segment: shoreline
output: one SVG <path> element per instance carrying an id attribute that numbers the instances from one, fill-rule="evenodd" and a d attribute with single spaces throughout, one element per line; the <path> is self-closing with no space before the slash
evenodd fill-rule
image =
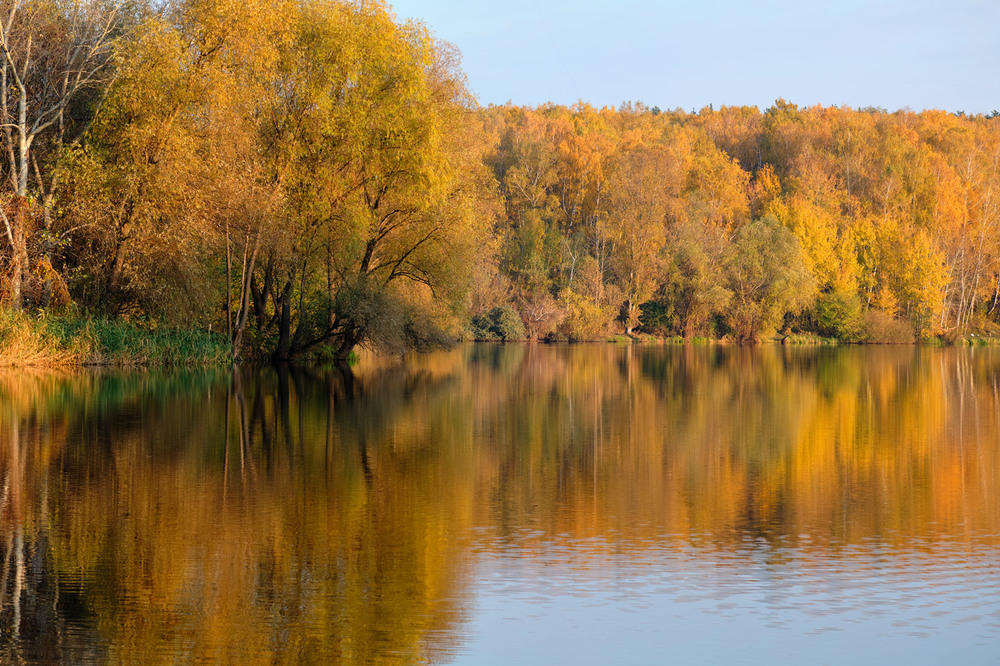
<path id="1" fill-rule="evenodd" d="M 227 365 L 232 363 L 231 346 L 223 336 L 197 329 L 177 329 L 133 322 L 106 320 L 67 314 L 33 316 L 11 311 L 0 311 L 0 367 L 8 368 L 31 367 L 115 367 L 138 366 L 163 367 L 193 365 Z"/>
<path id="2" fill-rule="evenodd" d="M 234 366 L 231 345 L 224 335 L 198 329 L 178 329 L 120 320 L 116 321 L 71 315 L 44 314 L 37 316 L 0 310 L 0 368 L 117 367 Z M 752 346 L 775 345 L 804 347 L 813 346 L 873 346 L 906 344 L 927 347 L 1000 347 L 1000 337 L 972 334 L 947 340 L 940 336 L 904 343 L 845 342 L 811 333 L 795 333 L 769 337 L 757 342 L 743 343 L 724 338 L 636 335 L 613 335 L 599 340 L 456 340 L 456 344 L 471 342 L 530 344 L 597 344 L 659 346 Z"/>

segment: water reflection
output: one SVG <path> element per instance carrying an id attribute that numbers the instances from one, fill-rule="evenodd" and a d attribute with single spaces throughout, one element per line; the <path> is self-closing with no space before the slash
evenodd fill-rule
<path id="1" fill-rule="evenodd" d="M 539 643 L 571 650 L 589 613 L 620 632 L 684 604 L 736 634 L 760 621 L 777 629 L 842 631 L 852 622 L 883 623 L 888 636 L 962 636 L 944 628 L 960 622 L 981 639 L 1000 636 L 1000 584 L 994 582 L 1000 538 L 1000 355 L 992 350 L 735 348 L 475 345 L 394 365 L 367 361 L 355 375 L 297 369 L 0 375 L 0 661 L 116 662 L 193 660 L 394 662 L 473 660 L 518 643 L 530 658 L 531 640 L 514 640 L 510 615 L 533 616 Z"/>

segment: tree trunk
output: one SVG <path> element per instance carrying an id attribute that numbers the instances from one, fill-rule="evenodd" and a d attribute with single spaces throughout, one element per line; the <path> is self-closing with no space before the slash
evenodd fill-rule
<path id="1" fill-rule="evenodd" d="M 254 310 L 254 314 L 256 321 L 258 330 L 262 331 L 267 327 L 266 310 L 266 304 L 268 296 L 271 292 L 273 283 L 273 274 L 270 259 L 265 270 L 264 284 L 262 289 L 258 284 L 256 274 L 252 274 L 250 284 L 251 294 Z"/>
<path id="2" fill-rule="evenodd" d="M 231 283 L 232 275 L 232 265 L 230 239 L 230 230 L 228 218 L 227 218 L 225 239 L 226 247 L 226 265 L 227 269 L 226 302 L 227 332 L 227 337 L 231 342 L 233 339 L 232 301 L 232 287 Z"/>
<path id="3" fill-rule="evenodd" d="M 335 354 L 335 358 L 339 363 L 347 364 L 349 358 L 355 347 L 358 343 L 358 335 L 352 330 L 342 335 Z"/>
<path id="4" fill-rule="evenodd" d="M 27 250 L 26 228 L 28 221 L 28 207 L 27 200 L 23 197 L 14 197 L 14 213 L 12 222 L 5 213 L 4 220 L 9 241 L 11 245 L 11 306 L 15 309 L 22 308 L 24 301 L 24 291 L 25 277 L 30 267 L 30 263 Z"/>
<path id="5" fill-rule="evenodd" d="M 244 248 L 244 256 L 241 277 L 240 303 L 238 308 L 232 341 L 234 359 L 238 359 L 240 355 L 243 337 L 247 324 L 249 314 L 250 282 L 255 270 L 260 241 L 259 229 L 253 249 L 248 261 L 246 244 Z"/>
<path id="6" fill-rule="evenodd" d="M 634 321 L 636 321 L 636 317 L 635 313 L 636 309 L 635 301 L 631 298 L 627 300 L 626 313 L 625 332 L 627 336 L 632 336 L 633 332 Z"/>
<path id="7" fill-rule="evenodd" d="M 27 253 L 26 230 L 28 207 L 27 199 L 28 161 L 30 139 L 27 133 L 27 91 L 18 78 L 17 82 L 18 98 L 17 152 L 15 211 L 13 225 L 11 302 L 14 309 L 22 309 L 24 302 L 24 279 L 30 264 Z"/>
<path id="8" fill-rule="evenodd" d="M 22 261 L 22 253 L 20 250 L 20 245 L 23 240 L 23 231 L 20 227 L 15 221 L 11 242 L 12 247 L 11 266 L 11 307 L 16 310 L 21 309 L 22 305 L 22 276 L 23 272 Z"/>
<path id="9" fill-rule="evenodd" d="M 289 361 L 291 354 L 291 310 L 292 282 L 290 278 L 286 283 L 280 298 L 280 308 L 278 314 L 278 330 L 279 334 L 278 343 L 273 356 L 273 360 L 277 362 Z"/>

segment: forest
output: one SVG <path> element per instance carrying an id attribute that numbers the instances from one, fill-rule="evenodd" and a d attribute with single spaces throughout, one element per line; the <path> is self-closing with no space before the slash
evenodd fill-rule
<path id="1" fill-rule="evenodd" d="M 125 322 L 139 330 L 198 329 L 224 340 L 234 359 L 346 358 L 358 345 L 388 352 L 444 346 L 458 339 L 528 340 L 717 339 L 743 343 L 793 337 L 859 342 L 953 341 L 1000 331 L 1000 117 L 946 112 L 798 106 L 780 99 L 771 106 L 665 110 L 627 101 L 617 108 L 478 105 L 462 72 L 459 53 L 419 22 L 398 20 L 387 3 L 369 0 L 5 0 L 0 11 L 0 146 L 0 308 L 20 322 L 78 318 Z"/>

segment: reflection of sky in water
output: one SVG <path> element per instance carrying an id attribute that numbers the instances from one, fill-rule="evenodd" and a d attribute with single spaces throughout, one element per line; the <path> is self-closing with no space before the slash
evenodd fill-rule
<path id="1" fill-rule="evenodd" d="M 884 663 L 902 658 L 905 663 L 994 663 L 1000 653 L 1000 555 L 989 545 L 914 544 L 912 550 L 894 551 L 874 543 L 843 547 L 837 552 L 762 546 L 728 553 L 682 545 L 646 545 L 632 553 L 613 553 L 614 545 L 556 541 L 524 549 L 508 547 L 501 557 L 490 556 L 496 546 L 485 547 L 463 647 L 459 648 L 455 664 L 543 663 Z M 592 553 L 595 544 L 607 554 Z"/>

